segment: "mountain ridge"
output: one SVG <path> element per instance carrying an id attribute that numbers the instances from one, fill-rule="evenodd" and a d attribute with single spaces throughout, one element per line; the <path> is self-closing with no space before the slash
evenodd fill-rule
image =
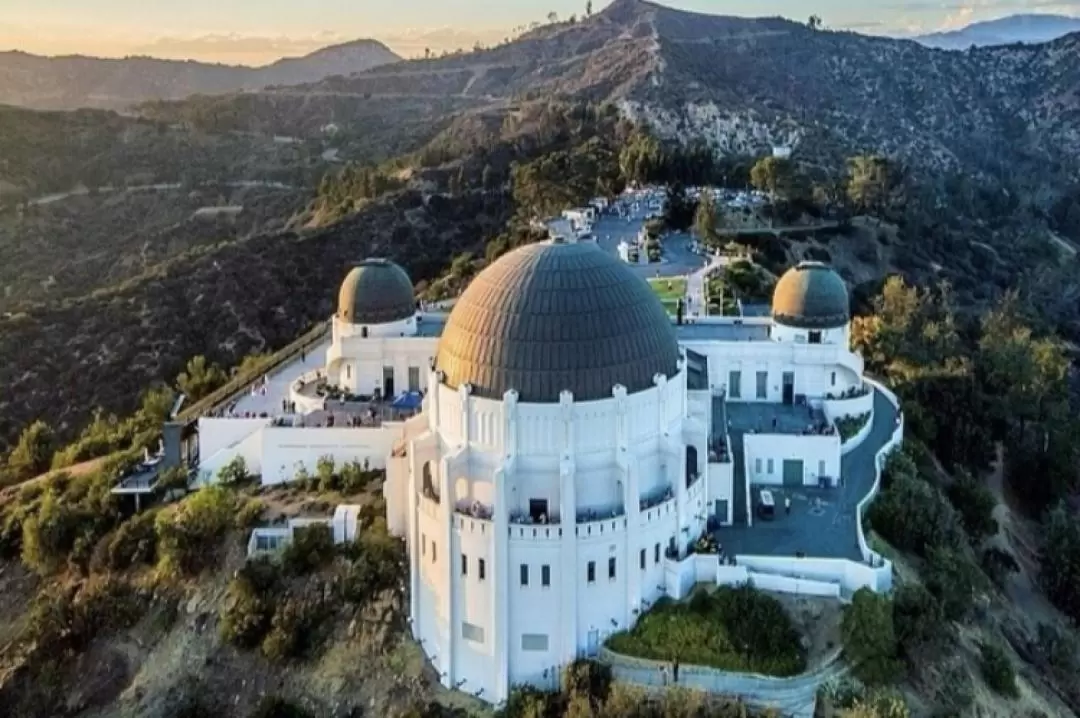
<path id="1" fill-rule="evenodd" d="M 1022 13 L 970 24 L 956 30 L 937 32 L 915 36 L 910 39 L 928 47 L 947 50 L 966 50 L 972 47 L 1000 46 L 1018 43 L 1035 44 L 1050 42 L 1068 34 L 1080 32 L 1080 17 L 1056 14 Z"/>
<path id="2" fill-rule="evenodd" d="M 400 57 L 376 40 L 362 39 L 323 48 L 300 57 L 283 58 L 266 65 L 255 67 L 188 60 L 172 60 L 143 56 L 119 58 L 100 58 L 83 55 L 43 56 L 16 50 L 0 52 L 0 103 L 42 110 L 105 109 L 121 110 L 144 101 L 178 99 L 198 94 L 218 94 L 254 90 L 273 85 L 289 85 L 316 81 L 332 75 L 348 74 L 399 61 Z"/>

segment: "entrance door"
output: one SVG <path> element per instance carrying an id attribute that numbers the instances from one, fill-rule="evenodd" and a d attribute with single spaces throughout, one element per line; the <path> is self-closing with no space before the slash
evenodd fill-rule
<path id="1" fill-rule="evenodd" d="M 795 378 L 793 372 L 783 372 L 783 391 L 782 400 L 785 405 L 792 405 L 794 402 L 794 390 Z"/>
<path id="2" fill-rule="evenodd" d="M 408 372 L 408 381 L 409 385 L 408 390 L 411 392 L 419 392 L 420 388 L 420 371 L 419 367 L 409 367 Z"/>
<path id="3" fill-rule="evenodd" d="M 728 503 L 727 499 L 715 500 L 715 508 L 716 520 L 718 524 L 723 525 L 729 524 Z"/>
<path id="4" fill-rule="evenodd" d="M 785 459 L 783 462 L 783 485 L 787 487 L 803 485 L 803 460 L 791 460 Z"/>
<path id="5" fill-rule="evenodd" d="M 383 397 L 387 400 L 393 400 L 396 396 L 394 384 L 394 372 L 393 367 L 387 367 L 383 366 Z"/>
<path id="6" fill-rule="evenodd" d="M 597 629 L 593 629 L 588 632 L 587 653 L 588 656 L 594 656 L 598 653 L 599 643 L 599 633 Z"/>

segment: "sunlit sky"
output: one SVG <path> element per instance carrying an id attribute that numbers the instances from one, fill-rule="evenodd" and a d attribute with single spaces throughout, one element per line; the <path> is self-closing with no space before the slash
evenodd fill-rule
<path id="1" fill-rule="evenodd" d="M 116 57 L 133 54 L 250 64 L 269 62 L 283 56 L 301 55 L 325 45 L 368 36 L 382 41 L 403 56 L 416 56 L 426 47 L 436 50 L 470 47 L 474 42 L 494 43 L 511 34 L 514 28 L 546 17 L 552 10 L 562 17 L 584 13 L 586 0 L 0 0 L 0 49 L 17 49 L 42 54 L 85 54 Z M 822 17 L 826 26 L 876 34 L 907 35 L 956 27 L 1017 12 L 1080 14 L 1080 0 L 813 0 L 664 0 L 663 4 L 701 12 L 749 16 L 780 15 L 803 20 L 812 12 Z M 610 0 L 594 0 L 594 11 L 600 11 Z"/>

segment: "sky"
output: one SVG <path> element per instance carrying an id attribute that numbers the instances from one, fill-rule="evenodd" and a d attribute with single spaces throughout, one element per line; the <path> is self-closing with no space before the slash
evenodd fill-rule
<path id="1" fill-rule="evenodd" d="M 556 12 L 562 18 L 585 11 L 585 0 L 181 0 L 0 0 L 0 50 L 17 49 L 40 54 L 82 54 L 115 57 L 137 54 L 238 64 L 261 64 L 285 56 L 301 55 L 329 44 L 365 37 L 377 38 L 405 57 L 421 55 L 427 46 L 436 51 L 494 43 L 514 33 L 514 29 Z M 907 35 L 957 28 L 969 23 L 1024 11 L 1080 15 L 1080 0 L 812 0 L 661 0 L 662 4 L 698 12 L 751 16 L 778 15 L 803 20 L 812 12 L 822 18 L 826 27 L 876 34 Z M 594 11 L 600 11 L 610 0 L 594 0 Z"/>

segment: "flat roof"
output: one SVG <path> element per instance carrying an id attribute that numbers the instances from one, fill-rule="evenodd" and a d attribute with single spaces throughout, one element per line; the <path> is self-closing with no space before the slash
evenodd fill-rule
<path id="1" fill-rule="evenodd" d="M 797 435 L 820 432 L 825 421 L 825 417 L 821 412 L 806 405 L 798 406 L 772 402 L 745 402 L 728 400 L 725 405 L 727 416 L 732 430 L 742 432 Z"/>
<path id="2" fill-rule="evenodd" d="M 418 331 L 417 336 L 421 337 L 432 338 L 440 337 L 449 316 L 449 312 L 426 312 L 420 315 L 417 323 Z"/>
<path id="3" fill-rule="evenodd" d="M 684 324 L 675 326 L 677 339 L 681 341 L 707 341 L 711 340 L 730 341 L 767 341 L 769 337 L 769 326 L 765 324 L 705 323 Z"/>

